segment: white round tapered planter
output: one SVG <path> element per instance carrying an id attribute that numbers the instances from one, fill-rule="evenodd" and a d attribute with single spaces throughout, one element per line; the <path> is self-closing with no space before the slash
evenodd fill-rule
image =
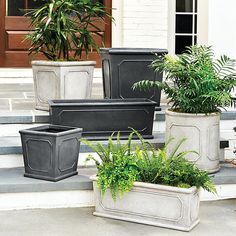
<path id="1" fill-rule="evenodd" d="M 216 172 L 220 169 L 219 162 L 219 135 L 220 131 L 219 127 L 220 119 L 220 113 L 200 114 L 180 113 L 167 110 L 166 113 L 166 141 L 170 140 L 170 138 L 174 138 L 167 147 L 167 151 L 169 154 L 174 150 L 176 146 L 183 138 L 187 139 L 180 147 L 179 151 L 183 151 L 194 150 L 199 154 L 193 153 L 186 154 L 186 158 L 191 162 L 195 163 L 197 167 L 210 173 Z"/>
<path id="2" fill-rule="evenodd" d="M 93 77 L 93 73 L 96 62 L 94 61 L 75 61 L 71 62 L 45 61 L 33 61 L 32 64 L 34 83 L 36 109 L 49 111 L 48 100 L 55 99 L 87 99 L 91 97 L 92 85 Z"/>
<path id="3" fill-rule="evenodd" d="M 109 190 L 105 194 L 104 196 L 101 196 L 101 192 L 97 185 L 97 177 L 92 177 L 95 197 L 95 210 L 94 215 L 98 216 L 127 221 L 150 225 L 168 228 L 185 231 L 189 231 L 199 223 L 199 191 L 195 186 L 188 189 L 140 182 L 135 182 L 131 191 L 124 194 L 123 198 L 119 198 L 115 201 L 113 200 Z"/>

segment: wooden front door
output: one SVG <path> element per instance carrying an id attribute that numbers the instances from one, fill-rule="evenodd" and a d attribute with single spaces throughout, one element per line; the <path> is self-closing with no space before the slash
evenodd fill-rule
<path id="1" fill-rule="evenodd" d="M 31 62 L 32 58 L 28 56 L 29 42 L 23 41 L 25 36 L 33 29 L 29 28 L 30 23 L 29 19 L 23 16 L 24 13 L 22 9 L 30 9 L 39 7 L 42 3 L 42 0 L 0 0 L 0 67 L 29 67 Z M 111 20 L 106 18 L 106 22 L 98 22 L 102 31 L 104 35 L 103 42 L 105 47 L 111 47 Z M 90 60 L 97 60 L 97 65 L 99 68 L 100 64 L 99 55 L 93 51 L 89 56 Z M 112 0 L 102 0 L 110 13 L 111 11 Z M 96 39 L 101 46 L 103 45 L 101 39 Z M 37 58 L 43 59 L 42 54 Z"/>

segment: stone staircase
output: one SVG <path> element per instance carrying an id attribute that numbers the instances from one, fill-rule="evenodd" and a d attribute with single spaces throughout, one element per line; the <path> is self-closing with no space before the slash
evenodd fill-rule
<path id="1" fill-rule="evenodd" d="M 94 205 L 92 186 L 89 176 L 95 174 L 96 170 L 92 162 L 88 163 L 85 167 L 85 159 L 89 153 L 91 154 L 92 150 L 82 143 L 81 146 L 78 167 L 78 175 L 55 183 L 51 182 L 23 177 L 24 172 L 23 165 L 23 161 L 19 130 L 41 125 L 46 124 L 50 122 L 49 113 L 41 111 L 36 111 L 31 108 L 26 106 L 24 110 L 11 109 L 1 108 L 0 115 L 0 210 L 36 208 L 82 207 Z M 236 165 L 225 163 L 225 158 L 228 160 L 234 158 L 233 150 L 236 145 L 235 140 L 235 134 L 232 128 L 235 126 L 236 111 L 223 111 L 221 117 L 221 153 L 222 167 L 220 172 L 214 175 L 214 180 L 217 185 L 218 195 L 214 195 L 203 192 L 201 196 L 202 200 L 209 200 L 231 198 L 236 198 Z M 23 88 L 25 84 L 32 85 L 32 80 L 28 69 L 25 77 L 21 73 L 20 79 L 10 70 L 4 73 L 0 70 L 0 98 L 4 87 L 7 83 L 16 88 L 16 84 L 21 84 L 20 88 Z M 161 112 L 156 112 L 154 120 L 154 139 L 148 140 L 157 147 L 162 147 L 164 143 L 165 120 L 164 113 L 165 106 Z M 102 97 L 101 72 L 97 71 L 97 76 L 95 78 L 93 90 L 93 98 L 98 98 Z M 22 98 L 22 102 L 33 97 L 29 98 Z M 9 76 L 9 78 L 3 78 L 3 74 Z M 100 141 L 101 143 L 106 144 L 106 141 Z M 3 99 L 13 99 L 8 97 Z M 135 139 L 134 143 L 139 142 Z M 0 108 L 1 106 L 1 97 L 0 99 Z"/>

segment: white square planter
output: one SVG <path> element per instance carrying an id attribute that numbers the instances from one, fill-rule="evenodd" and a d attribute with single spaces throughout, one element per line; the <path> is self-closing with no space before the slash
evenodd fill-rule
<path id="1" fill-rule="evenodd" d="M 135 182 L 132 190 L 124 195 L 121 199 L 119 198 L 114 202 L 109 191 L 108 190 L 102 198 L 100 190 L 97 186 L 96 178 L 92 176 L 95 196 L 95 210 L 94 215 L 104 217 L 121 220 L 156 226 L 185 231 L 189 231 L 199 223 L 199 192 L 195 186 L 188 189 L 161 185 L 151 184 L 139 182 Z"/>
<path id="2" fill-rule="evenodd" d="M 52 61 L 33 61 L 32 64 L 34 83 L 36 109 L 49 111 L 48 100 L 55 99 L 87 99 L 91 97 L 92 86 L 93 76 L 94 67 L 96 63 L 95 61 L 58 62 Z"/>

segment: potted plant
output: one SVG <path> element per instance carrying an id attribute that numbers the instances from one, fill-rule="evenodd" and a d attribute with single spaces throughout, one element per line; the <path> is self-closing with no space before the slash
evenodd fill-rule
<path id="1" fill-rule="evenodd" d="M 99 48 L 95 40 L 94 35 L 101 37 L 99 26 L 97 26 L 95 20 L 104 20 L 104 17 L 108 16 L 103 5 L 99 1 L 85 0 L 51 0 L 45 2 L 42 6 L 37 9 L 31 10 L 25 15 L 31 18 L 31 26 L 34 30 L 25 38 L 31 42 L 31 46 L 29 49 L 29 54 L 43 54 L 49 61 L 32 61 L 36 105 L 36 109 L 44 110 L 48 110 L 48 105 L 47 101 L 50 99 L 61 99 L 59 98 L 74 99 L 89 98 L 91 95 L 93 72 L 96 61 L 81 61 L 83 54 L 87 57 L 90 51 L 94 50 L 98 52 Z M 93 32 L 90 31 L 93 27 Z"/>
<path id="2" fill-rule="evenodd" d="M 156 55 L 162 56 L 168 52 L 164 49 L 150 48 L 102 48 L 100 52 L 102 64 L 104 98 L 120 99 L 133 98 L 147 98 L 156 102 L 158 108 L 160 105 L 160 100 L 161 94 L 160 90 L 153 89 L 149 91 L 132 91 L 132 85 L 136 82 L 146 79 L 157 81 L 162 81 L 162 73 L 154 72 L 149 66 L 154 59 Z"/>
<path id="3" fill-rule="evenodd" d="M 229 106 L 232 102 L 231 92 L 236 84 L 235 75 L 234 61 L 226 56 L 221 56 L 220 59 L 214 59 L 214 54 L 211 47 L 201 46 L 194 45 L 188 48 L 186 52 L 178 56 L 174 57 L 167 55 L 163 58 L 158 58 L 152 62 L 152 66 L 155 70 L 166 74 L 166 80 L 163 82 L 154 82 L 146 80 L 137 83 L 132 87 L 142 89 L 156 88 L 164 90 L 170 100 L 171 108 L 166 111 L 166 141 L 171 137 L 175 137 L 175 141 L 168 146 L 168 154 L 172 151 L 179 139 L 187 138 L 187 142 L 182 147 L 183 150 L 187 147 L 198 152 L 198 154 L 185 156 L 188 160 L 195 163 L 198 167 L 211 173 L 219 170 L 219 136 L 220 130 L 219 128 L 220 114 L 218 107 L 224 107 Z"/>
<path id="4" fill-rule="evenodd" d="M 145 224 L 156 226 L 165 227 L 185 231 L 189 231 L 198 224 L 199 220 L 198 214 L 199 210 L 199 188 L 201 187 L 211 192 L 216 192 L 215 187 L 207 172 L 199 170 L 196 166 L 188 162 L 184 157 L 188 152 L 178 152 L 179 147 L 183 141 L 178 145 L 172 154 L 168 156 L 165 148 L 162 150 L 155 150 L 153 146 L 147 142 L 135 131 L 129 137 L 127 143 L 121 144 L 119 135 L 118 133 L 116 143 L 113 142 L 111 137 L 106 148 L 100 144 L 95 144 L 82 140 L 88 145 L 99 155 L 100 161 L 96 160 L 93 156 L 89 155 L 88 160 L 94 160 L 98 169 L 97 176 L 92 177 L 94 187 L 95 201 L 95 211 L 93 215 Z M 133 134 L 137 135 L 141 139 L 141 144 L 135 147 L 133 152 L 131 152 L 131 140 Z"/>

